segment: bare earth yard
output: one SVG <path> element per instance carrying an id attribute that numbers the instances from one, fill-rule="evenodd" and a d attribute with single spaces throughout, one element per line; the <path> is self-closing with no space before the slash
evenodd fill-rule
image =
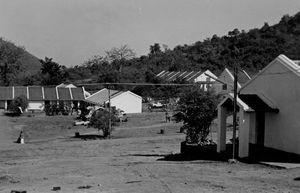
<path id="1" fill-rule="evenodd" d="M 179 153 L 180 147 L 180 142 L 184 140 L 184 135 L 179 133 L 180 124 L 164 122 L 164 114 L 160 112 L 129 115 L 129 121 L 118 126 L 113 133 L 113 139 L 108 140 L 94 139 L 98 132 L 94 129 L 83 126 L 76 127 L 72 125 L 75 117 L 67 116 L 46 117 L 40 114 L 33 117 L 24 116 L 17 118 L 0 116 L 0 192 L 8 192 L 21 189 L 31 192 L 53 192 L 52 188 L 58 186 L 62 188 L 57 192 L 109 192 L 130 193 L 134 192 L 147 193 L 162 193 L 237 192 L 300 192 L 300 169 L 278 169 L 256 164 L 248 164 L 244 163 L 230 164 L 226 162 L 205 160 L 183 161 L 165 161 L 164 156 Z M 25 145 L 14 143 L 22 127 L 25 133 Z M 86 134 L 84 139 L 73 138 L 75 131 Z M 158 133 L 162 128 L 166 129 L 164 135 Z"/>

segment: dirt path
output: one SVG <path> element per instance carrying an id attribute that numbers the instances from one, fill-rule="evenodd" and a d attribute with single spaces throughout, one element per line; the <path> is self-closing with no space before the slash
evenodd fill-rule
<path id="1" fill-rule="evenodd" d="M 300 177 L 300 169 L 281 170 L 260 165 L 239 163 L 231 165 L 225 162 L 206 160 L 184 161 L 164 161 L 163 158 L 167 155 L 179 153 L 180 142 L 184 139 L 185 135 L 161 135 L 149 137 L 135 137 L 107 140 L 96 140 L 84 141 L 62 138 L 21 145 L 11 143 L 9 147 L 0 149 L 0 193 L 8 192 L 21 189 L 31 193 L 51 193 L 53 187 L 58 186 L 62 189 L 57 192 L 72 193 L 97 193 L 101 192 L 106 193 L 173 193 L 224 192 L 228 193 L 241 192 L 255 193 L 300 192 L 300 182 L 293 179 Z M 7 135 L 13 137 L 14 129 L 3 132 Z M 4 118 L 2 126 L 10 125 Z M 9 141 L 3 136 L 0 138 Z"/>
<path id="2" fill-rule="evenodd" d="M 1 115 L 0 116 L 0 149 L 5 149 L 8 147 L 18 145 L 14 143 L 17 139 L 22 128 L 22 125 L 18 125 L 14 126 L 9 121 L 9 117 L 8 117 Z"/>

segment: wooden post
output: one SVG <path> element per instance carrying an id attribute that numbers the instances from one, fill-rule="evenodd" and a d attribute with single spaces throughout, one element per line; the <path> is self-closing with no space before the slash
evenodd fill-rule
<path id="1" fill-rule="evenodd" d="M 232 161 L 235 161 L 236 155 L 235 156 L 236 148 L 236 125 L 237 121 L 236 123 L 237 113 L 237 84 L 238 80 L 236 79 L 238 79 L 237 72 L 237 66 L 235 66 L 234 69 L 234 94 L 233 107 L 234 105 L 233 114 L 233 150 Z"/>
<path id="2" fill-rule="evenodd" d="M 109 101 L 108 99 L 109 103 L 108 107 L 109 109 L 109 138 L 111 138 L 111 129 L 112 131 L 111 124 L 111 99 L 110 92 L 110 88 L 108 85 L 108 97 Z"/>

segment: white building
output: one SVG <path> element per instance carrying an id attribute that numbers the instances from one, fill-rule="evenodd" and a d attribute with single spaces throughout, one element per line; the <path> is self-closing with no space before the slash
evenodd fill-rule
<path id="1" fill-rule="evenodd" d="M 109 90 L 105 88 L 97 92 L 86 98 L 86 102 L 101 106 L 103 106 L 108 103 L 109 103 L 109 95 L 110 97 L 111 106 L 115 106 L 117 108 L 115 109 L 120 109 L 124 111 L 126 113 L 141 113 L 142 111 L 142 97 L 135 94 L 130 91 L 123 92 L 125 91 Z"/>
<path id="2" fill-rule="evenodd" d="M 85 98 L 84 95 L 84 87 L 73 88 L 55 87 L 57 88 L 52 87 L 30 86 L 24 87 L 26 86 L 12 86 L 10 87 L 0 87 L 0 108 L 7 109 L 9 105 L 13 100 L 19 96 L 25 96 L 28 101 L 28 105 L 27 110 L 44 110 L 45 104 L 48 103 L 56 103 L 60 102 L 71 103 L 76 103 L 83 102 Z"/>
<path id="3" fill-rule="evenodd" d="M 222 73 L 218 76 L 218 80 L 228 84 L 223 84 L 216 81 L 213 86 L 214 89 L 216 93 L 225 94 L 233 92 L 234 78 L 233 71 L 232 71 L 227 68 L 225 68 Z M 237 84 L 238 90 L 246 83 L 251 79 L 251 78 L 246 71 L 242 70 L 239 70 L 238 73 L 238 82 Z"/>
<path id="4" fill-rule="evenodd" d="M 273 150 L 296 154 L 300 154 L 300 121 L 299 117 L 300 107 L 300 67 L 298 61 L 293 61 L 281 54 L 241 88 L 239 92 L 239 97 L 244 105 L 239 104 L 240 125 L 239 126 L 239 157 L 247 157 L 252 155 L 251 147 L 255 146 L 257 148 L 263 149 L 267 148 Z M 224 134 L 226 135 L 226 128 L 224 118 L 231 103 L 226 104 L 223 100 L 218 107 L 219 130 L 218 131 L 218 152 L 222 151 L 226 149 Z"/>
<path id="5" fill-rule="evenodd" d="M 204 88 L 204 90 L 207 90 L 207 88 L 212 86 L 212 82 L 213 84 L 217 78 L 217 76 L 213 74 L 210 70 L 205 70 L 207 71 L 163 71 L 156 75 L 156 78 L 169 82 L 171 82 L 182 81 L 195 83 L 199 82 L 203 82 L 208 81 L 206 82 L 211 82 L 211 84 L 203 85 L 200 86 Z"/>

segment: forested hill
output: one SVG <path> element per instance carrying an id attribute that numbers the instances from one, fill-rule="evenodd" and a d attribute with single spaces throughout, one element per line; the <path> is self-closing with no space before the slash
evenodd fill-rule
<path id="1" fill-rule="evenodd" d="M 41 65 L 39 59 L 27 51 L 22 47 L 16 45 L 12 42 L 9 41 L 2 38 L 0 38 L 0 71 L 1 75 L 0 80 L 0 85 L 10 85 L 15 84 L 13 85 L 23 84 L 25 79 L 26 79 L 31 76 L 36 74 L 40 71 Z"/>
<path id="2" fill-rule="evenodd" d="M 108 50 L 104 56 L 95 56 L 82 64 L 73 67 L 67 68 L 56 63 L 50 58 L 45 58 L 45 60 L 39 60 L 24 49 L 16 46 L 11 42 L 0 39 L 0 85 L 20 84 L 33 85 L 45 84 L 52 85 L 62 82 L 69 82 L 77 84 L 95 82 L 157 82 L 155 75 L 163 70 L 178 71 L 192 71 L 209 69 L 218 75 L 225 67 L 231 67 L 236 63 L 251 74 L 255 74 L 280 54 L 284 54 L 292 59 L 300 59 L 300 12 L 293 16 L 284 15 L 277 24 L 270 26 L 266 22 L 263 26 L 247 31 L 234 29 L 227 34 L 221 37 L 215 35 L 202 41 L 198 41 L 191 45 L 178 45 L 174 49 L 170 49 L 165 45 L 161 45 L 157 43 L 149 46 L 149 52 L 147 55 L 136 57 L 133 51 L 126 45 Z"/>
<path id="3" fill-rule="evenodd" d="M 169 49 L 167 46 L 156 43 L 150 46 L 149 54 L 144 56 L 136 57 L 129 59 L 115 60 L 108 64 L 104 57 L 95 57 L 81 65 L 68 69 L 70 80 L 80 80 L 89 78 L 88 81 L 109 82 L 129 82 L 149 82 L 153 81 L 153 76 L 163 70 L 200 70 L 209 69 L 218 74 L 226 67 L 233 67 L 233 56 L 231 50 L 232 43 L 238 48 L 238 53 L 237 60 L 240 66 L 252 74 L 254 74 L 265 66 L 280 54 L 284 54 L 292 59 L 300 59 L 300 12 L 293 16 L 284 15 L 278 23 L 270 27 L 267 22 L 261 27 L 247 31 L 235 29 L 222 37 L 215 35 L 202 41 L 198 41 L 191 45 L 181 45 L 177 46 L 173 49 Z"/>
<path id="4" fill-rule="evenodd" d="M 292 17 L 284 15 L 278 24 L 271 26 L 266 23 L 260 28 L 251 29 L 247 32 L 236 29 L 221 37 L 215 35 L 206 40 L 197 42 L 195 44 L 188 46 L 177 46 L 175 49 L 185 54 L 188 59 L 204 68 L 206 67 L 215 71 L 220 71 L 226 66 L 233 66 L 230 62 L 232 58 L 229 48 L 234 35 L 237 39 L 236 46 L 239 50 L 239 62 L 242 67 L 253 72 L 261 69 L 280 54 L 284 54 L 293 59 L 300 59 L 300 12 Z"/>

